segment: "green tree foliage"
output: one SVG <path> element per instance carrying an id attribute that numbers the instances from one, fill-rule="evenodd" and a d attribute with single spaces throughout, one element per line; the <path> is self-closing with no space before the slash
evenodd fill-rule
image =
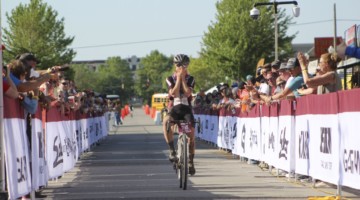
<path id="1" fill-rule="evenodd" d="M 244 77 L 248 74 L 254 74 L 257 62 L 261 58 L 265 58 L 266 62 L 270 62 L 274 59 L 272 55 L 274 54 L 274 25 L 273 8 L 264 6 L 258 7 L 261 13 L 259 20 L 253 20 L 249 15 L 254 3 L 252 0 L 224 0 L 218 2 L 216 6 L 217 10 L 216 21 L 211 24 L 208 29 L 203 38 L 203 42 L 201 52 L 201 56 L 207 64 L 208 67 L 216 70 L 220 83 L 226 75 L 231 79 L 238 79 Z M 288 56 L 291 52 L 291 42 L 296 35 L 286 36 L 286 32 L 289 24 L 291 23 L 292 17 L 285 15 L 284 10 L 280 10 L 278 13 L 279 37 L 279 52 L 287 52 L 288 54 L 282 56 Z"/>
<path id="2" fill-rule="evenodd" d="M 74 79 L 75 84 L 77 87 L 78 91 L 82 91 L 87 89 L 91 89 L 95 88 L 96 84 L 96 73 L 95 73 L 87 68 L 86 65 L 82 64 L 80 65 L 72 65 L 71 68 L 73 69 L 74 73 Z M 89 81 L 90 80 L 92 81 Z"/>
<path id="3" fill-rule="evenodd" d="M 135 85 L 136 93 L 140 96 L 145 100 L 149 101 L 154 93 L 166 92 L 167 90 L 165 83 L 165 78 L 171 74 L 172 67 L 172 63 L 171 58 L 168 57 L 156 50 L 150 52 L 150 54 L 143 58 L 140 63 L 142 67 L 137 72 L 137 80 Z"/>
<path id="4" fill-rule="evenodd" d="M 205 59 L 199 58 L 191 58 L 190 64 L 188 68 L 189 73 L 195 78 L 195 84 L 194 93 L 195 93 L 199 92 L 201 88 L 206 89 L 208 89 L 218 84 L 218 80 L 220 79 L 219 75 L 215 69 L 216 68 L 209 67 L 204 60 Z"/>
<path id="5" fill-rule="evenodd" d="M 119 95 L 123 103 L 127 102 L 134 94 L 134 86 L 133 75 L 131 71 L 127 62 L 119 57 L 111 57 L 106 60 L 105 64 L 99 67 L 98 71 L 92 71 L 88 69 L 85 65 L 73 66 L 71 67 L 75 69 L 75 73 L 74 77 L 75 83 L 80 90 L 86 89 L 90 89 L 102 94 L 115 94 Z"/>
<path id="6" fill-rule="evenodd" d="M 4 59 L 7 63 L 10 59 L 14 59 L 17 55 L 27 52 L 31 52 L 42 61 L 40 65 L 38 65 L 39 69 L 45 69 L 52 66 L 65 64 L 71 62 L 75 55 L 74 50 L 67 48 L 73 41 L 75 37 L 67 37 L 64 32 L 64 18 L 58 19 L 58 13 L 41 0 L 31 0 L 29 4 L 21 4 L 11 11 L 11 13 L 6 13 L 6 15 L 9 26 L 8 28 L 4 28 L 4 33 L 3 38 L 6 49 L 4 53 Z"/>

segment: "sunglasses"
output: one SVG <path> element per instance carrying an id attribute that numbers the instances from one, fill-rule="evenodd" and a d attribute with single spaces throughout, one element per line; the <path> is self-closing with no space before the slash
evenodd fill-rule
<path id="1" fill-rule="evenodd" d="M 177 67 L 181 67 L 188 68 L 186 67 L 190 64 L 188 63 L 177 63 L 176 65 Z"/>
<path id="2" fill-rule="evenodd" d="M 65 82 L 61 84 L 66 85 L 69 84 Z"/>

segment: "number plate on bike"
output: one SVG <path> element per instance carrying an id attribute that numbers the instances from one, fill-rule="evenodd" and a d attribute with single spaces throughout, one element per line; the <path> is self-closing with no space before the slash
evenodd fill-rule
<path id="1" fill-rule="evenodd" d="M 178 131 L 185 133 L 191 133 L 191 127 L 189 122 L 184 122 L 180 123 L 180 130 Z"/>

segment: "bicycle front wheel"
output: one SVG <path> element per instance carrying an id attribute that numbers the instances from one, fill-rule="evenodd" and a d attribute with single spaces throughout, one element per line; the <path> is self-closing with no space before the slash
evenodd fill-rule
<path id="1" fill-rule="evenodd" d="M 182 174 L 182 180 L 183 190 L 186 190 L 187 186 L 188 172 L 188 151 L 187 142 L 187 138 L 185 134 L 183 134 L 182 137 L 182 170 L 181 168 Z"/>

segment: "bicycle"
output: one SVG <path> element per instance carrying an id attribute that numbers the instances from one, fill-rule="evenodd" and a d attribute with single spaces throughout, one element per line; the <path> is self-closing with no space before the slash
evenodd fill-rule
<path id="1" fill-rule="evenodd" d="M 178 133 L 177 148 L 177 158 L 175 162 L 173 162 L 173 167 L 176 172 L 177 175 L 180 182 L 180 188 L 184 189 L 185 191 L 187 187 L 188 171 L 188 157 L 189 153 L 188 146 L 188 140 L 190 139 L 187 135 L 191 133 L 191 122 L 184 120 L 169 120 L 166 125 L 166 129 L 168 133 L 169 132 L 171 127 L 171 124 L 176 124 L 178 130 L 174 131 L 174 135 Z M 200 119 L 199 121 L 195 121 L 194 124 L 198 122 L 198 130 L 200 133 Z"/>

